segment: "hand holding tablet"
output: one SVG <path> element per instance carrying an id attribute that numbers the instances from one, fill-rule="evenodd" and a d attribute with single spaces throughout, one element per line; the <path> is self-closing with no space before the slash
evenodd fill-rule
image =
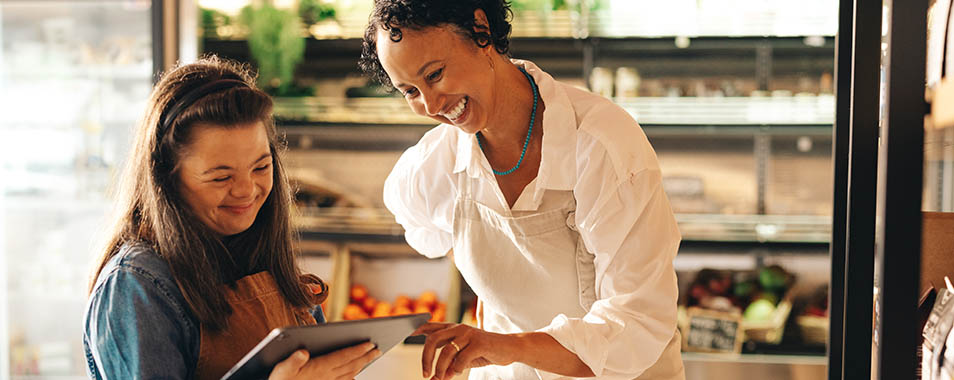
<path id="1" fill-rule="evenodd" d="M 366 366 L 372 361 L 381 356 L 381 351 L 376 349 L 373 343 L 367 342 L 312 358 L 306 349 L 300 349 L 284 360 L 275 365 L 268 378 L 270 380 L 324 379 L 352 379 Z"/>
<path id="2" fill-rule="evenodd" d="M 275 329 L 267 336 L 228 372 L 223 376 L 222 380 L 260 379 L 268 376 L 273 370 L 294 372 L 288 368 L 299 368 L 303 366 L 320 365 L 322 361 L 318 360 L 301 364 L 308 359 L 305 355 L 295 358 L 289 356 L 299 350 L 306 349 L 312 358 L 326 354 L 330 357 L 341 355 L 337 360 L 327 361 L 338 363 L 372 363 L 376 358 L 363 361 L 358 359 L 368 355 L 374 355 L 371 348 L 361 344 L 368 342 L 375 345 L 382 355 L 399 343 L 430 319 L 430 313 L 428 313 L 330 323 L 316 325 Z"/>

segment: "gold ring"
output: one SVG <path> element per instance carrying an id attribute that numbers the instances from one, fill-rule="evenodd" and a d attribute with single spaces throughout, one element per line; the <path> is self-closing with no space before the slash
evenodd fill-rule
<path id="1" fill-rule="evenodd" d="M 454 341 L 450 341 L 449 344 L 453 346 L 456 350 L 458 352 L 462 351 L 461 350 L 461 349 Z"/>

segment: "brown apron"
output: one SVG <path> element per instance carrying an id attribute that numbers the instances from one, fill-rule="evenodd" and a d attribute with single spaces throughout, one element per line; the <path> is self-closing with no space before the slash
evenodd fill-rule
<path id="1" fill-rule="evenodd" d="M 212 332 L 204 326 L 200 327 L 201 338 L 199 356 L 195 373 L 195 380 L 218 380 L 268 334 L 274 328 L 317 324 L 314 318 L 306 308 L 296 308 L 286 301 L 270 273 L 264 271 L 238 279 L 234 288 L 225 286 L 227 300 L 232 308 L 232 313 L 228 319 L 227 329 L 217 332 Z M 314 292 L 313 303 L 319 305 L 327 293 L 325 285 L 314 275 L 305 275 L 300 279 Z"/>

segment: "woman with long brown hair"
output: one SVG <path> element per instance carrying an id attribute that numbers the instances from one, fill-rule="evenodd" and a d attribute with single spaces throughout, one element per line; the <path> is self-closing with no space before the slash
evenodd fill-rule
<path id="1" fill-rule="evenodd" d="M 83 338 L 91 378 L 218 379 L 273 328 L 317 323 L 324 319 L 319 306 L 328 289 L 315 275 L 303 275 L 296 264 L 295 235 L 290 223 L 291 194 L 281 159 L 281 147 L 272 121 L 272 100 L 254 85 L 254 76 L 242 65 L 212 57 L 172 69 L 162 77 L 153 90 L 123 173 L 114 225 L 99 258 L 91 285 Z M 270 379 L 351 379 L 380 352 L 368 343 L 310 359 L 306 350 L 298 351 L 273 369 Z"/>

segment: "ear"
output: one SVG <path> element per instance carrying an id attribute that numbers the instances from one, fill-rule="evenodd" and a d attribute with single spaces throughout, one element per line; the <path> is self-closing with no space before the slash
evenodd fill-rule
<path id="1" fill-rule="evenodd" d="M 485 31 L 490 32 L 489 26 L 489 22 L 485 12 L 479 8 L 474 11 L 474 31 L 477 32 L 481 31 Z"/>
<path id="2" fill-rule="evenodd" d="M 484 32 L 490 34 L 489 22 L 487 18 L 486 13 L 481 9 L 479 8 L 474 11 L 474 32 Z M 489 43 L 488 45 L 480 49 L 489 56 L 490 51 L 493 50 L 493 43 Z"/>

